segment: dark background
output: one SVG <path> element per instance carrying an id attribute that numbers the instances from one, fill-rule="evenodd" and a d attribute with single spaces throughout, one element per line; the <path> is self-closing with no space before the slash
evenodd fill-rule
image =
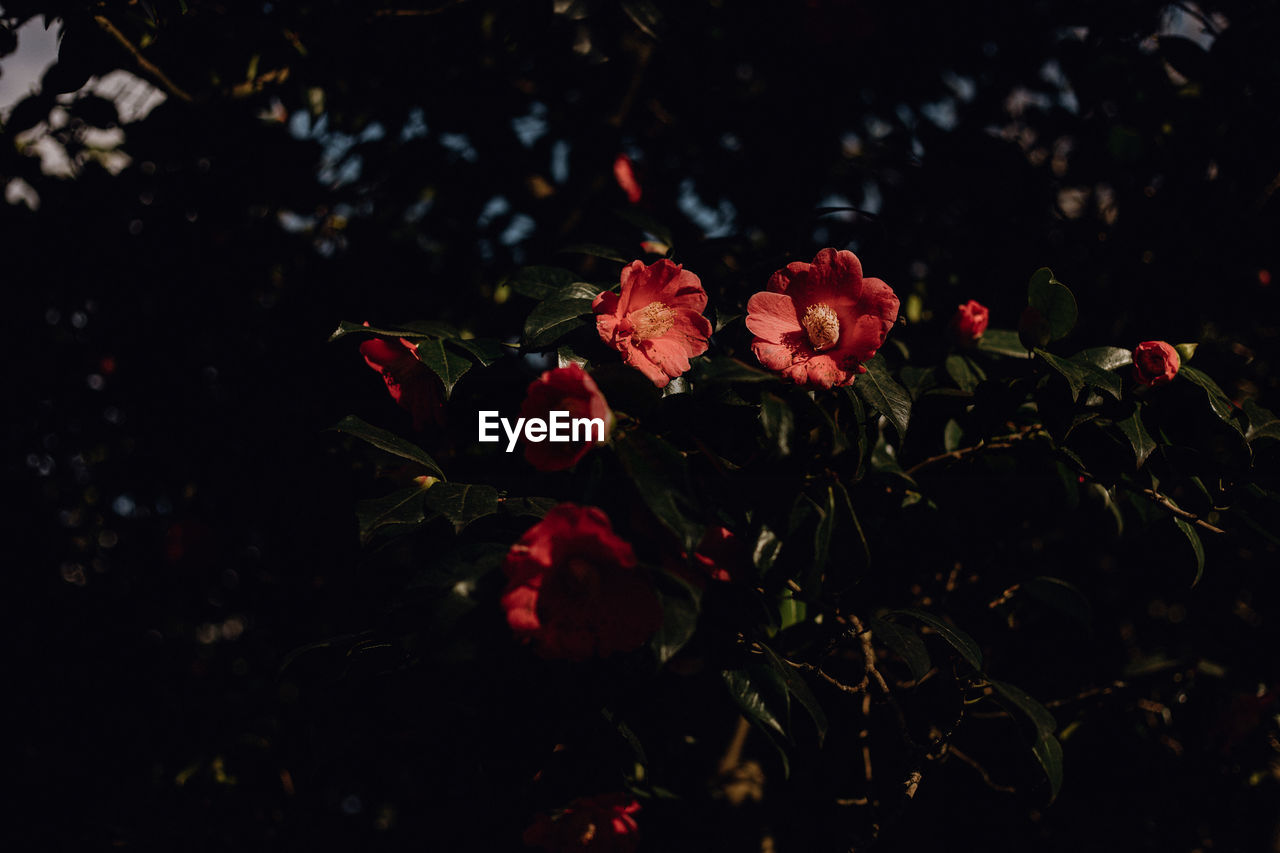
<path id="1" fill-rule="evenodd" d="M 154 848 L 181 849 L 496 849 L 513 841 L 532 813 L 485 785 L 505 759 L 518 774 L 523 693 L 510 686 L 395 679 L 351 683 L 280 675 L 291 649 L 386 621 L 403 581 L 358 545 L 353 501 L 370 487 L 331 425 L 349 411 L 405 433 L 409 423 L 349 341 L 325 344 L 338 320 L 447 319 L 480 335 L 512 336 L 531 304 L 500 285 L 521 264 L 558 264 L 607 282 L 617 265 L 560 249 L 587 241 L 641 256 L 635 210 L 671 227 L 678 261 L 697 271 L 720 310 L 736 314 L 775 268 L 829 245 L 857 250 L 866 270 L 918 301 L 913 325 L 940 333 L 956 303 L 975 297 L 992 308 L 992 326 L 1014 328 L 1029 273 L 1046 265 L 1074 289 L 1082 314 L 1074 345 L 1201 341 L 1196 360 L 1232 396 L 1276 408 L 1277 264 L 1280 98 L 1276 3 L 1228 2 L 1198 8 L 1147 2 L 895 3 L 815 0 L 745 7 L 722 2 L 449 2 L 437 8 L 313 2 L 247 5 L 188 3 L 5 3 L 0 49 L 31 15 L 61 20 L 64 36 L 43 88 L 9 112 L 0 153 L 0 180 L 22 179 L 39 200 L 0 205 L 4 252 L 9 640 L 10 776 L 21 788 L 14 849 Z M 1099 701 L 1095 724 L 1067 749 L 1067 785 L 1057 803 L 991 791 L 955 762 L 922 783 L 910 817 L 885 834 L 881 849 L 1276 850 L 1274 760 L 1263 726 L 1276 691 L 1275 537 L 1266 532 L 1215 548 L 1213 574 L 1196 590 L 1166 582 L 1142 541 L 1121 554 L 1134 567 L 1098 605 L 1096 642 L 1078 647 L 1088 679 L 1102 686 L 1138 659 L 1169 661 L 1160 682 L 1172 724 L 1128 700 Z M 114 175 L 102 167 L 89 130 L 117 125 L 116 107 L 81 86 L 121 67 L 168 91 L 164 104 L 123 127 L 128 165 Z M 669 849 L 730 843 L 741 818 L 725 808 L 668 818 Z M 785 802 L 747 819 L 804 844 L 839 814 L 788 831 Z M 30 141 L 44 134 L 69 155 L 73 176 L 44 175 Z M 492 719 L 463 721 L 440 696 L 491 695 Z M 644 195 L 633 207 L 612 176 L 617 154 L 631 157 Z M 144 50 L 144 68 L 94 15 Z M 1200 674 L 1189 699 L 1173 673 Z"/>

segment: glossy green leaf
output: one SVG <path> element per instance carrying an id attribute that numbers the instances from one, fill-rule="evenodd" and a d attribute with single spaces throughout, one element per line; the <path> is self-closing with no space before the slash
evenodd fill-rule
<path id="1" fill-rule="evenodd" d="M 1042 349 L 1038 348 L 1033 351 L 1051 368 L 1065 379 L 1071 392 L 1072 400 L 1076 399 L 1084 388 L 1085 382 L 1084 371 L 1080 366 L 1072 362 L 1054 355 Z"/>
<path id="2" fill-rule="evenodd" d="M 1157 445 L 1148 433 L 1141 419 L 1141 405 L 1136 405 L 1131 416 L 1123 420 L 1117 421 L 1117 426 L 1130 444 L 1135 455 L 1137 469 L 1141 468 L 1151 453 L 1155 450 Z"/>
<path id="3" fill-rule="evenodd" d="M 914 680 L 919 681 L 931 670 L 932 662 L 924 642 L 915 631 L 885 620 L 873 617 L 870 621 L 870 628 L 874 637 L 881 641 L 907 664 Z"/>
<path id="4" fill-rule="evenodd" d="M 1117 347 L 1103 346 L 1083 350 L 1070 357 L 1073 362 L 1090 364 L 1102 370 L 1109 371 L 1132 363 L 1132 354 L 1130 350 Z"/>
<path id="5" fill-rule="evenodd" d="M 696 386 L 715 383 L 756 383 L 777 381 L 777 377 L 772 374 L 762 371 L 736 359 L 718 356 L 699 359 L 693 362 L 692 380 Z"/>
<path id="6" fill-rule="evenodd" d="M 1185 343 L 1175 345 L 1174 348 L 1179 355 L 1180 361 L 1183 365 L 1192 360 L 1198 348 L 1198 343 Z"/>
<path id="7" fill-rule="evenodd" d="M 1020 358 L 1031 358 L 1031 353 L 1020 341 L 1018 332 L 1011 330 L 988 328 L 978 340 L 977 345 L 980 350 L 992 353 Z"/>
<path id="8" fill-rule="evenodd" d="M 778 607 L 780 621 L 779 630 L 784 630 L 796 624 L 804 622 L 807 616 L 807 606 L 805 602 L 795 598 L 791 589 L 784 589 Z"/>
<path id="9" fill-rule="evenodd" d="M 986 379 L 986 375 L 980 366 L 969 357 L 959 354 L 951 354 L 946 357 L 944 367 L 947 373 L 962 391 L 972 393 L 979 383 Z"/>
<path id="10" fill-rule="evenodd" d="M 544 497 L 517 497 L 500 500 L 499 509 L 505 514 L 515 516 L 532 516 L 541 518 L 552 508 L 560 503 L 559 499 Z"/>
<path id="11" fill-rule="evenodd" d="M 1077 322 L 1078 312 L 1076 301 L 1070 289 L 1055 279 L 1052 272 L 1047 268 L 1040 268 L 1031 278 L 1028 288 L 1028 304 L 1038 312 L 1046 327 L 1050 341 L 1061 339 L 1071 332 Z"/>
<path id="12" fill-rule="evenodd" d="M 1050 735 L 1057 729 L 1057 723 L 1052 713 L 1039 702 L 1024 691 L 1014 685 L 992 679 L 990 683 L 999 695 L 1007 700 L 1027 717 L 1035 726 L 1038 738 Z"/>
<path id="13" fill-rule="evenodd" d="M 1258 405 L 1252 399 L 1246 399 L 1242 405 L 1249 422 L 1249 427 L 1245 437 L 1247 441 L 1251 443 L 1259 439 L 1267 439 L 1280 440 L 1280 419 L 1273 412 Z"/>
<path id="14" fill-rule="evenodd" d="M 788 707 L 790 698 L 795 698 L 806 711 L 814 722 L 820 745 L 825 738 L 829 725 L 825 712 L 802 675 L 784 661 L 770 648 L 760 642 L 767 662 L 783 681 L 788 697 Z"/>
<path id="15" fill-rule="evenodd" d="M 391 493 L 382 497 L 361 501 L 355 506 L 361 541 L 366 543 L 378 532 L 390 529 L 394 532 L 416 528 L 425 521 L 424 502 L 425 489 L 415 485 Z"/>
<path id="16" fill-rule="evenodd" d="M 1211 408 L 1219 418 L 1239 432 L 1244 433 L 1242 426 L 1235 416 L 1235 409 L 1226 395 L 1212 378 L 1198 369 L 1183 365 L 1179 370 L 1177 375 L 1190 381 L 1204 390 Z"/>
<path id="17" fill-rule="evenodd" d="M 878 354 L 865 364 L 866 372 L 857 377 L 852 387 L 868 405 L 887 417 L 897 432 L 900 442 L 904 437 L 908 426 L 911 409 L 911 399 L 903 387 L 893 378 L 883 357 Z"/>
<path id="18" fill-rule="evenodd" d="M 549 266 L 529 266 L 518 270 L 508 278 L 506 283 L 518 294 L 541 301 L 551 298 L 563 288 L 577 281 L 577 276 L 570 271 L 562 268 Z"/>
<path id="19" fill-rule="evenodd" d="M 1192 585 L 1197 585 L 1203 575 L 1205 566 L 1205 554 L 1200 536 L 1194 526 L 1183 518 L 1174 516 L 1174 522 L 1190 542 L 1195 560 L 1196 570 Z"/>
<path id="20" fill-rule="evenodd" d="M 440 468 L 428 454 L 420 448 L 388 431 L 371 425 L 353 415 L 348 415 L 330 429 L 352 435 L 382 450 L 421 465 L 433 475 L 444 480 L 444 475 Z"/>
<path id="21" fill-rule="evenodd" d="M 944 427 L 943 438 L 943 446 L 945 451 L 949 453 L 954 451 L 960 447 L 963 434 L 963 430 L 959 424 L 955 419 L 949 419 Z"/>
<path id="22" fill-rule="evenodd" d="M 1050 784 L 1050 802 L 1056 799 L 1061 789 L 1063 781 L 1063 753 L 1061 744 L 1055 735 L 1047 735 L 1040 738 L 1032 747 L 1032 751 L 1043 769 Z"/>
<path id="23" fill-rule="evenodd" d="M 930 613 L 913 608 L 891 611 L 890 615 L 902 615 L 911 617 L 930 627 L 946 642 L 961 655 L 961 657 L 979 672 L 982 668 L 982 653 L 976 642 L 966 633 Z"/>
<path id="24" fill-rule="evenodd" d="M 757 537 L 755 544 L 752 550 L 752 561 L 758 572 L 759 576 L 763 577 L 773 565 L 782 548 L 782 540 L 769 526 L 762 526 Z"/>
<path id="25" fill-rule="evenodd" d="M 457 382 L 472 366 L 471 360 L 455 352 L 440 339 L 424 339 L 418 343 L 417 354 L 420 361 L 439 377 L 444 387 L 446 398 L 450 396 L 453 388 Z"/>
<path id="26" fill-rule="evenodd" d="M 677 654 L 689 641 L 696 631 L 700 609 L 699 592 L 682 579 L 668 573 L 658 573 L 655 577 L 655 588 L 662 607 L 662 623 L 649 644 L 659 663 L 664 664 Z"/>
<path id="27" fill-rule="evenodd" d="M 592 311 L 591 305 L 599 290 L 595 285 L 578 282 L 566 286 L 554 296 L 535 307 L 526 320 L 523 333 L 526 346 L 533 349 L 545 348 L 569 332 L 586 324 Z"/>
<path id="28" fill-rule="evenodd" d="M 472 357 L 483 367 L 487 367 L 509 354 L 513 349 L 496 340 L 485 338 L 457 338 L 449 340 L 449 344 L 466 351 Z"/>
<path id="29" fill-rule="evenodd" d="M 427 509 L 440 513 L 452 522 L 456 531 L 460 532 L 468 525 L 482 517 L 499 512 L 499 492 L 493 486 L 440 482 L 426 491 L 425 502 Z"/>
<path id="30" fill-rule="evenodd" d="M 785 740 L 788 736 L 780 716 L 785 714 L 785 685 L 776 674 L 757 664 L 753 666 L 722 671 L 722 679 L 747 719 L 774 733 Z"/>

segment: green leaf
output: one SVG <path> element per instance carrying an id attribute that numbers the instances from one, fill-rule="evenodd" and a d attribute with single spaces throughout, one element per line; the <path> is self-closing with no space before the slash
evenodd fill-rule
<path id="1" fill-rule="evenodd" d="M 499 494 L 497 489 L 492 486 L 441 482 L 434 485 L 426 493 L 425 504 L 427 508 L 443 515 L 453 523 L 456 532 L 460 532 L 468 525 L 482 517 L 496 513 L 499 507 Z"/>
<path id="2" fill-rule="evenodd" d="M 1037 311 L 1047 330 L 1050 341 L 1064 338 L 1074 327 L 1078 317 L 1078 310 L 1075 298 L 1067 287 L 1055 279 L 1052 272 L 1047 268 L 1041 268 L 1031 277 L 1028 288 L 1028 304 Z"/>
<path id="3" fill-rule="evenodd" d="M 1191 381 L 1205 391 L 1210 405 L 1215 414 L 1241 434 L 1245 433 L 1235 415 L 1235 409 L 1226 395 L 1212 378 L 1198 369 L 1183 365 L 1179 370 L 1177 375 Z"/>
<path id="4" fill-rule="evenodd" d="M 977 644 L 968 634 L 937 617 L 927 612 L 912 608 L 891 611 L 890 615 L 903 615 L 912 617 L 931 628 L 975 669 L 980 671 L 982 667 L 982 658 L 981 651 Z"/>
<path id="5" fill-rule="evenodd" d="M 473 366 L 471 361 L 447 348 L 442 339 L 424 339 L 417 345 L 417 354 L 420 361 L 439 377 L 444 387 L 446 398 L 449 397 L 455 384 Z"/>
<path id="6" fill-rule="evenodd" d="M 954 419 L 949 419 L 944 427 L 943 442 L 944 450 L 949 453 L 954 451 L 960 447 L 960 443 L 964 432 L 958 422 Z"/>
<path id="7" fill-rule="evenodd" d="M 505 281 L 516 293 L 541 301 L 552 297 L 562 289 L 576 281 L 578 277 L 572 272 L 563 268 L 548 266 L 529 266 L 518 270 Z"/>
<path id="8" fill-rule="evenodd" d="M 1031 352 L 1020 342 L 1018 332 L 1011 330 L 988 328 L 978 340 L 977 345 L 980 350 L 997 354 L 1021 358 L 1031 358 Z"/>
<path id="9" fill-rule="evenodd" d="M 1258 405 L 1252 399 L 1246 399 L 1242 405 L 1249 422 L 1249 427 L 1245 437 L 1247 441 L 1251 443 L 1258 439 L 1271 439 L 1280 440 L 1280 420 L 1273 412 Z"/>
<path id="10" fill-rule="evenodd" d="M 749 662 L 747 667 L 722 671 L 722 679 L 747 719 L 786 740 L 788 736 L 779 714 L 785 714 L 786 704 L 786 687 L 777 674 L 754 662 Z"/>
<path id="11" fill-rule="evenodd" d="M 409 584 L 410 589 L 426 588 L 440 590 L 450 589 L 461 583 L 471 585 L 488 574 L 499 569 L 510 550 L 510 545 L 494 543 L 470 543 L 449 551 L 442 556 L 429 555 L 430 561 L 425 569 L 418 573 Z"/>
<path id="12" fill-rule="evenodd" d="M 1003 698 L 1007 700 L 1026 716 L 1035 726 L 1038 738 L 1052 735 L 1057 728 L 1057 723 L 1052 713 L 1039 702 L 1016 686 L 989 678 L 990 684 Z"/>
<path id="13" fill-rule="evenodd" d="M 1066 380 L 1071 392 L 1072 400 L 1076 399 L 1084 388 L 1085 382 L 1083 369 L 1079 365 L 1053 355 L 1042 349 L 1037 348 L 1033 351 L 1050 367 L 1058 373 Z"/>
<path id="14" fill-rule="evenodd" d="M 361 501 L 357 504 L 356 513 L 362 543 L 367 543 L 381 528 L 394 527 L 412 529 L 423 523 L 425 519 L 423 498 L 426 491 L 420 486 L 415 485 L 391 493 L 382 497 Z"/>
<path id="15" fill-rule="evenodd" d="M 625 264 L 629 262 L 628 258 L 623 257 L 619 251 L 597 243 L 581 242 L 566 246 L 558 251 L 562 254 L 583 254 L 601 258 Z"/>
<path id="16" fill-rule="evenodd" d="M 967 356 L 956 354 L 951 354 L 946 357 L 944 365 L 947 373 L 962 391 L 972 393 L 981 381 L 986 380 L 986 375 L 979 365 Z"/>
<path id="17" fill-rule="evenodd" d="M 817 730 L 819 745 L 824 740 L 829 726 L 828 720 L 820 704 L 803 677 L 792 667 L 787 664 L 770 648 L 763 643 L 758 643 L 768 663 L 782 680 L 788 697 L 788 714 L 790 697 L 794 697 L 811 717 Z"/>
<path id="18" fill-rule="evenodd" d="M 1109 371 L 1132 363 L 1132 354 L 1130 350 L 1108 346 L 1084 349 L 1071 357 L 1073 362 L 1090 364 L 1102 370 Z"/>
<path id="19" fill-rule="evenodd" d="M 665 225 L 659 222 L 651 216 L 636 208 L 622 208 L 614 211 L 618 216 L 639 229 L 652 235 L 655 239 L 669 247 L 674 246 L 674 240 L 671 230 Z"/>
<path id="20" fill-rule="evenodd" d="M 910 417 L 911 399 L 903 387 L 894 380 L 883 357 L 878 354 L 864 364 L 866 372 L 858 376 L 852 387 L 863 399 L 869 405 L 888 418 L 897 432 L 900 441 L 904 439 Z"/>
<path id="21" fill-rule="evenodd" d="M 829 559 L 836 512 L 834 489 L 828 485 L 821 503 L 814 502 L 819 515 L 814 534 L 814 552 L 813 561 L 803 581 L 803 587 L 808 595 L 816 595 L 820 587 L 822 575 L 827 566 Z M 807 500 L 806 496 L 802 495 L 801 500 Z"/>
<path id="22" fill-rule="evenodd" d="M 916 632 L 897 624 L 873 617 L 870 621 L 871 633 L 887 646 L 907 664 L 914 680 L 919 681 L 932 669 L 931 660 L 924 642 Z"/>
<path id="23" fill-rule="evenodd" d="M 692 638 L 696 630 L 700 608 L 699 594 L 694 588 L 677 576 L 665 573 L 655 574 L 655 586 L 662 608 L 662 623 L 649 643 L 660 665 L 664 664 L 677 654 Z"/>
<path id="24" fill-rule="evenodd" d="M 1019 588 L 1020 592 L 1049 606 L 1087 626 L 1091 620 L 1091 609 L 1088 600 L 1078 587 L 1060 578 L 1048 576 L 1040 576 L 1022 582 Z"/>
<path id="25" fill-rule="evenodd" d="M 805 602 L 795 598 L 792 589 L 783 589 L 781 599 L 778 606 L 780 621 L 779 630 L 784 630 L 794 625 L 805 621 L 807 614 L 807 606 Z"/>
<path id="26" fill-rule="evenodd" d="M 1123 391 L 1123 384 L 1120 376 L 1112 372 L 1097 367 L 1089 363 L 1076 363 L 1083 373 L 1084 381 L 1090 387 L 1105 392 L 1117 400 L 1121 399 Z"/>
<path id="27" fill-rule="evenodd" d="M 757 537 L 752 553 L 752 560 L 760 577 L 764 576 L 773 565 L 782 548 L 783 541 L 769 526 L 762 526 Z"/>
<path id="28" fill-rule="evenodd" d="M 559 499 L 544 497 L 517 497 L 500 500 L 499 508 L 503 513 L 513 516 L 531 516 L 541 518 L 552 508 L 560 503 Z"/>
<path id="29" fill-rule="evenodd" d="M 511 352 L 511 348 L 496 340 L 485 338 L 475 338 L 469 339 L 455 338 L 448 341 L 450 344 L 464 350 L 471 356 L 483 367 L 487 367 L 504 357 Z"/>
<path id="30" fill-rule="evenodd" d="M 567 286 L 554 297 L 547 300 L 535 307 L 526 320 L 524 328 L 525 345 L 532 349 L 545 348 L 569 332 L 588 323 L 586 316 L 590 314 L 592 303 L 599 290 L 596 286 L 579 282 Z"/>
<path id="31" fill-rule="evenodd" d="M 688 472 L 685 458 L 676 448 L 654 435 L 635 429 L 620 436 L 613 443 L 614 449 L 645 504 L 658 520 L 677 537 L 687 552 L 694 552 L 705 530 L 688 516 L 695 508 L 690 493 Z"/>
<path id="32" fill-rule="evenodd" d="M 1049 782 L 1051 791 L 1050 802 L 1054 801 L 1060 792 L 1063 781 L 1063 754 L 1061 745 L 1056 736 L 1048 735 L 1040 738 L 1033 746 L 1032 750 L 1044 771 Z"/>
<path id="33" fill-rule="evenodd" d="M 789 405 L 783 400 L 775 395 L 766 393 L 761 398 L 760 420 L 771 451 L 778 456 L 786 456 L 790 454 L 794 430 L 794 415 Z"/>
<path id="34" fill-rule="evenodd" d="M 755 383 L 776 381 L 776 377 L 772 374 L 757 369 L 739 360 L 726 357 L 717 356 L 698 360 L 693 363 L 692 379 L 696 387 L 706 384 L 717 383 L 739 383 L 744 382 Z"/>
<path id="35" fill-rule="evenodd" d="M 1188 362 L 1193 359 L 1198 347 L 1199 343 L 1184 343 L 1173 346 L 1179 356 L 1181 364 L 1185 365 Z"/>
<path id="36" fill-rule="evenodd" d="M 382 450 L 421 465 L 433 475 L 444 479 L 443 472 L 430 456 L 420 448 L 388 431 L 371 425 L 353 415 L 347 415 L 330 429 L 352 435 Z"/>
<path id="37" fill-rule="evenodd" d="M 1136 461 L 1136 467 L 1140 469 L 1151 453 L 1155 450 L 1157 445 L 1148 433 L 1141 419 L 1141 404 L 1137 404 L 1130 418 L 1115 422 L 1122 433 L 1128 440 L 1134 452 Z"/>
<path id="38" fill-rule="evenodd" d="M 1193 588 L 1199 582 L 1203 575 L 1205 566 L 1205 554 L 1200 537 L 1194 526 L 1181 517 L 1173 516 L 1174 522 L 1190 542 L 1196 563 L 1196 572 L 1192 584 Z"/>

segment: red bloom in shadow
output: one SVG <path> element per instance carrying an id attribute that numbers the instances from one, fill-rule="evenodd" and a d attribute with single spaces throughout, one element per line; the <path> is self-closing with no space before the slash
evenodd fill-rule
<path id="1" fill-rule="evenodd" d="M 714 526 L 707 529 L 694 553 L 692 563 L 699 571 L 695 574 L 690 572 L 686 553 L 681 551 L 678 560 L 670 558 L 664 560 L 664 567 L 675 572 L 700 588 L 704 587 L 707 579 L 726 582 L 744 578 L 751 568 L 751 560 L 743 544 L 729 529 L 722 526 Z"/>
<path id="2" fill-rule="evenodd" d="M 762 365 L 798 383 L 826 387 L 851 385 L 857 374 L 866 371 L 862 364 L 872 358 L 883 343 L 898 314 L 899 299 L 883 280 L 863 277 L 860 261 L 852 252 L 823 249 L 811 263 L 795 262 L 772 274 L 766 292 L 755 293 L 748 302 L 747 327 L 755 336 L 752 348 Z"/>
<path id="3" fill-rule="evenodd" d="M 962 346 L 974 344 L 984 333 L 988 327 L 989 317 L 989 312 L 988 308 L 975 300 L 970 300 L 958 307 L 949 324 L 949 331 L 953 340 Z"/>
<path id="4" fill-rule="evenodd" d="M 402 339 L 394 343 L 380 338 L 373 338 L 360 344 L 360 352 L 369 366 L 380 373 L 393 400 L 412 415 L 414 430 L 420 430 L 428 424 L 443 425 L 445 421 L 443 382 L 416 356 L 417 345 Z"/>
<path id="5" fill-rule="evenodd" d="M 632 163 L 629 157 L 624 154 L 618 154 L 613 165 L 613 170 L 616 182 L 626 195 L 630 203 L 635 204 L 642 199 L 642 189 L 636 177 Z"/>
<path id="6" fill-rule="evenodd" d="M 1149 386 L 1163 385 L 1173 380 L 1180 368 L 1180 357 L 1175 348 L 1164 341 L 1148 341 L 1139 344 L 1132 352 L 1135 379 L 1140 383 Z"/>
<path id="7" fill-rule="evenodd" d="M 662 609 L 644 571 L 638 567 L 632 547 L 614 533 L 608 518 L 601 509 L 565 503 L 552 508 L 541 521 L 530 528 L 510 550 L 503 566 L 508 582 L 500 600 L 514 634 L 544 658 L 582 661 L 594 656 L 604 657 L 638 648 L 660 627 Z"/>
<path id="8" fill-rule="evenodd" d="M 577 363 L 547 371 L 529 386 L 526 398 L 520 410 L 521 417 L 548 420 L 552 411 L 566 411 L 570 419 L 598 419 L 603 422 L 603 431 L 588 426 L 582 440 L 566 442 L 554 442 L 547 440 L 539 442 L 524 441 L 524 456 L 539 471 L 556 471 L 573 467 L 592 447 L 604 444 L 613 427 L 614 417 L 603 395 L 592 378 Z"/>
<path id="9" fill-rule="evenodd" d="M 599 333 L 604 342 L 620 352 L 624 362 L 640 370 L 660 388 L 690 369 L 689 359 L 706 351 L 712 330 L 711 324 L 701 313 L 707 305 L 707 296 L 697 276 L 665 258 L 646 267 L 641 260 L 634 261 L 622 270 L 620 294 L 606 291 L 598 295 L 593 303 Z"/>
<path id="10" fill-rule="evenodd" d="M 638 826 L 633 814 L 640 810 L 640 803 L 623 792 L 576 798 L 567 808 L 553 815 L 541 814 L 523 834 L 525 844 L 556 853 L 568 853 L 572 851 L 593 851 L 597 853 L 633 853 L 639 842 Z"/>

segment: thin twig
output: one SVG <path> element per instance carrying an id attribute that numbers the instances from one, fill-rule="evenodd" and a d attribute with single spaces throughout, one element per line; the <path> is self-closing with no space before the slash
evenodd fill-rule
<path id="1" fill-rule="evenodd" d="M 194 100 L 191 95 L 176 85 L 164 72 L 143 56 L 139 49 L 108 19 L 101 15 L 95 15 L 94 19 L 101 28 L 119 42 L 134 58 L 138 65 L 166 89 L 171 95 L 189 103 Z"/>
<path id="2" fill-rule="evenodd" d="M 1006 793 L 1016 793 L 1016 789 L 1012 787 L 998 784 L 994 782 L 987 771 L 977 761 L 953 746 L 949 745 L 946 750 L 948 754 L 952 755 L 975 770 L 987 786 L 993 790 Z"/>
<path id="3" fill-rule="evenodd" d="M 466 2 L 468 0 L 452 0 L 441 5 L 428 9 L 382 9 L 374 10 L 373 15 L 377 17 L 421 17 L 434 15 Z"/>
<path id="4" fill-rule="evenodd" d="M 1149 487 L 1141 491 L 1154 501 L 1167 509 L 1175 515 L 1209 531 L 1220 534 L 1226 533 L 1225 531 L 1205 521 L 1198 516 L 1179 507 L 1166 496 Z"/>

